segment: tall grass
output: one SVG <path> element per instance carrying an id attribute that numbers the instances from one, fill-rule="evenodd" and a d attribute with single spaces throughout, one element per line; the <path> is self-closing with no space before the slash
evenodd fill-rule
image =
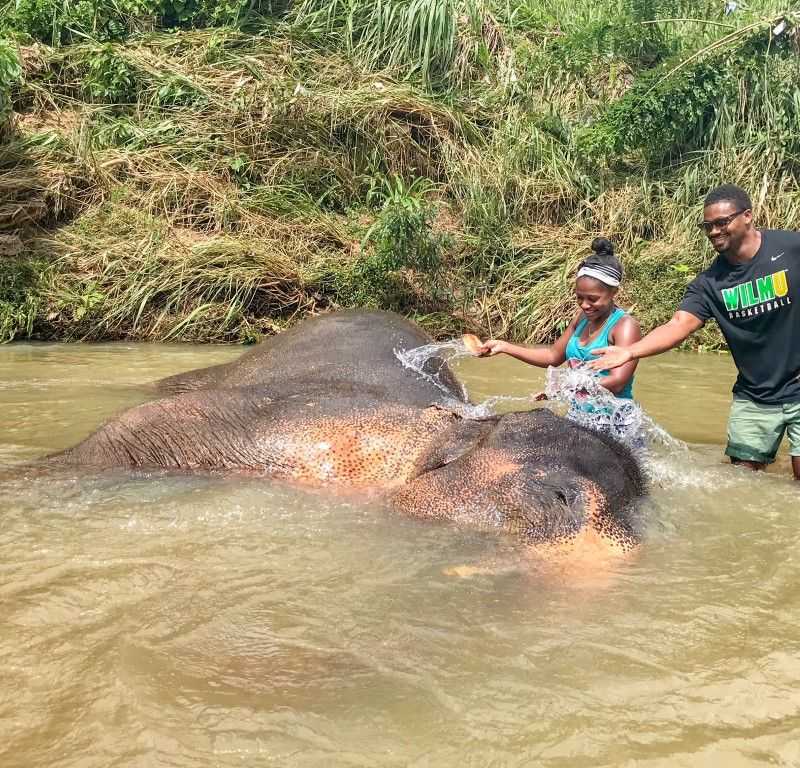
<path id="1" fill-rule="evenodd" d="M 596 234 L 613 238 L 627 267 L 624 298 L 649 326 L 668 318 L 687 283 L 712 256 L 695 224 L 707 189 L 726 180 L 741 184 L 753 193 L 758 222 L 771 227 L 795 227 L 800 203 L 800 84 L 797 13 L 765 0 L 726 15 L 720 3 L 703 0 L 433 0 L 303 0 L 294 5 L 255 3 L 246 18 L 230 3 L 232 26 L 190 29 L 216 19 L 204 4 L 193 4 L 180 32 L 144 31 L 140 22 L 90 35 L 58 32 L 58 47 L 30 42 L 47 36 L 17 9 L 1 23 L 19 43 L 0 45 L 19 59 L 24 82 L 0 71 L 0 91 L 14 108 L 7 138 L 0 145 L 0 243 L 11 255 L 0 289 L 0 338 L 24 337 L 248 340 L 281 326 L 300 314 L 336 306 L 385 305 L 419 317 L 440 335 L 469 329 L 534 342 L 553 338 L 571 317 L 573 272 Z M 709 331 L 701 343 L 717 347 L 722 341 Z"/>
<path id="2" fill-rule="evenodd" d="M 303 33 L 326 40 L 328 45 L 339 48 L 343 45 L 347 56 L 361 67 L 371 71 L 387 70 L 404 79 L 416 79 L 427 85 L 463 79 L 467 69 L 479 52 L 474 49 L 474 38 L 480 38 L 486 10 L 480 0 L 339 0 L 301 0 L 292 11 L 294 23 Z M 486 39 L 483 51 L 491 53 L 492 39 Z"/>

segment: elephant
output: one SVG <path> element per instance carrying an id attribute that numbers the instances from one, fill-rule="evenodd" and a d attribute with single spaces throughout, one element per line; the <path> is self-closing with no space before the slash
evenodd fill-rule
<path id="1" fill-rule="evenodd" d="M 168 377 L 154 384 L 156 397 L 113 418 L 79 444 L 49 458 L 54 465 L 202 472 L 237 472 L 257 474 L 304 486 L 382 494 L 391 510 L 407 515 L 509 533 L 534 547 L 570 545 L 591 536 L 611 553 L 635 550 L 642 538 L 640 507 L 648 492 L 644 471 L 630 450 L 607 435 L 582 427 L 543 408 L 478 418 L 472 417 L 466 391 L 443 358 L 433 354 L 421 372 L 405 367 L 395 352 L 431 343 L 431 338 L 414 323 L 390 312 L 353 310 L 317 315 L 259 344 L 233 362 Z"/>

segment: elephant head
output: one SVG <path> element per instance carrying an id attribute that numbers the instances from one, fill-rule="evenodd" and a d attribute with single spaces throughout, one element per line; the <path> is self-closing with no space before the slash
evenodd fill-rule
<path id="1" fill-rule="evenodd" d="M 391 505 L 398 511 L 418 517 L 440 519 L 512 533 L 533 544 L 570 540 L 588 525 L 616 548 L 626 550 L 639 542 L 641 534 L 640 502 L 646 491 L 646 481 L 639 464 L 629 449 L 610 437 L 561 418 L 544 408 L 528 412 L 512 413 L 482 421 L 461 421 L 442 437 L 420 473 L 392 496 Z"/>

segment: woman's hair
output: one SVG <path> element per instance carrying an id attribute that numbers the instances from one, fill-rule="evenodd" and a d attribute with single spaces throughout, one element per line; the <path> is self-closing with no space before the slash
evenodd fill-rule
<path id="1" fill-rule="evenodd" d="M 623 275 L 623 268 L 621 262 L 614 254 L 614 247 L 610 240 L 603 237 L 597 237 L 592 241 L 591 246 L 593 253 L 580 263 L 578 269 L 578 277 L 582 276 L 580 272 L 584 271 L 589 276 L 595 277 L 608 285 L 617 285 L 621 282 Z M 609 280 L 602 280 L 606 276 Z"/>

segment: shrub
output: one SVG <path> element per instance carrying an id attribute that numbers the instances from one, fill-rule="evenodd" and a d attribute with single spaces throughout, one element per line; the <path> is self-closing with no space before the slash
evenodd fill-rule
<path id="1" fill-rule="evenodd" d="M 424 194 L 431 186 L 424 179 L 417 179 L 407 186 L 399 177 L 379 180 L 368 196 L 369 202 L 380 202 L 381 208 L 377 218 L 364 235 L 359 256 L 353 264 L 335 271 L 333 277 L 334 289 L 338 300 L 349 305 L 407 309 L 413 294 L 411 274 L 430 292 L 441 264 L 441 255 L 445 242 L 443 236 L 434 234 L 431 228 L 432 210 Z"/>
<path id="2" fill-rule="evenodd" d="M 764 23 L 754 30 L 748 26 L 742 33 L 732 35 L 728 45 L 714 44 L 680 60 L 674 60 L 639 76 L 632 88 L 620 99 L 605 110 L 594 124 L 583 132 L 579 140 L 580 147 L 592 155 L 618 156 L 630 152 L 639 152 L 652 164 L 660 163 L 670 156 L 708 145 L 722 107 L 728 102 L 746 102 L 748 93 L 755 88 L 774 58 L 794 55 L 787 42 L 774 40 L 770 24 Z"/>
<path id="3" fill-rule="evenodd" d="M 0 0 L 0 32 L 14 32 L 54 46 L 78 42 L 88 38 L 100 41 L 121 41 L 135 31 L 150 31 L 158 27 L 201 27 L 215 25 L 237 25 L 252 15 L 277 15 L 285 13 L 289 0 L 158 0 Z"/>
<path id="4" fill-rule="evenodd" d="M 7 41 L 0 38 L 0 133 L 2 133 L 2 128 L 10 109 L 10 89 L 21 79 L 22 71 L 16 49 Z"/>
<path id="5" fill-rule="evenodd" d="M 10 341 L 18 336 L 30 337 L 41 314 L 45 303 L 41 291 L 41 286 L 46 282 L 52 267 L 43 261 L 31 260 L 25 257 L 4 257 L 4 265 L 0 272 L 0 344 Z"/>
<path id="6" fill-rule="evenodd" d="M 132 103 L 136 98 L 136 74 L 132 66 L 117 52 L 112 44 L 105 44 L 91 51 L 86 59 L 86 73 L 83 80 L 83 87 L 91 101 L 100 103 L 119 104 Z"/>

